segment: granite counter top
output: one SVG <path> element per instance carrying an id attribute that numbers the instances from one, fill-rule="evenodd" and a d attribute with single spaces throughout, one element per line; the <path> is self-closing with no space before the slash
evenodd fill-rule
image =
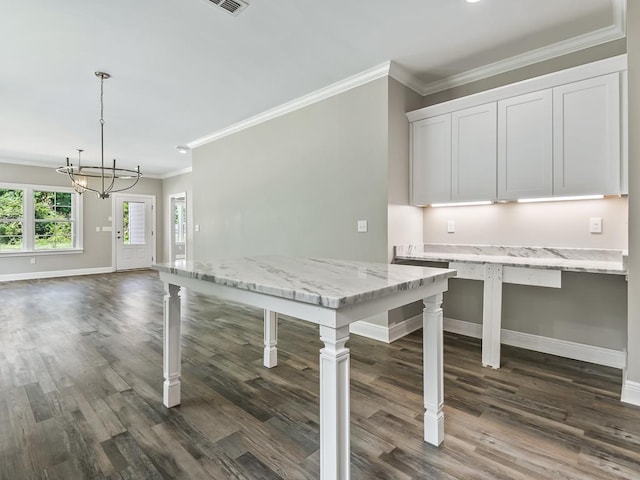
<path id="1" fill-rule="evenodd" d="M 437 262 L 495 263 L 504 265 L 551 269 L 580 272 L 626 275 L 626 266 L 623 257 L 626 253 L 622 250 L 606 249 L 572 248 L 503 246 L 479 245 L 428 244 L 394 246 L 394 260 L 418 260 Z"/>
<path id="2" fill-rule="evenodd" d="M 414 289 L 429 283 L 455 276 L 455 270 L 437 268 L 324 259 L 278 256 L 264 256 L 262 257 L 245 257 L 205 263 L 186 262 L 157 264 L 152 267 L 159 271 L 219 284 L 332 308 L 337 308 L 384 296 L 401 291 Z"/>

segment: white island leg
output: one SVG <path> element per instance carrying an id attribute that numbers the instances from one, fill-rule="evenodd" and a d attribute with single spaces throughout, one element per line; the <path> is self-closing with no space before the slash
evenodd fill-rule
<path id="1" fill-rule="evenodd" d="M 424 404 L 425 408 L 424 419 L 424 437 L 425 441 L 435 446 L 439 446 L 444 441 L 444 421 L 443 406 L 444 398 L 443 375 L 443 316 L 441 307 L 442 299 L 442 293 L 424 299 L 423 324 L 423 357 L 424 379 Z"/>
<path id="2" fill-rule="evenodd" d="M 277 338 L 278 314 L 270 310 L 264 309 L 264 352 L 263 363 L 265 367 L 270 368 L 277 366 Z"/>
<path id="3" fill-rule="evenodd" d="M 482 343 L 482 365 L 496 369 L 500 368 L 501 346 L 501 319 L 502 297 L 502 265 L 494 264 L 485 264 L 485 272 L 483 302 L 483 320 Z"/>
<path id="4" fill-rule="evenodd" d="M 350 476 L 350 355 L 349 350 L 345 345 L 349 338 L 349 327 L 345 326 L 336 329 L 320 325 L 320 337 L 325 346 L 320 353 L 320 480 L 348 480 Z"/>
<path id="5" fill-rule="evenodd" d="M 167 407 L 172 407 L 180 404 L 181 398 L 180 386 L 181 366 L 181 311 L 179 291 L 181 286 L 167 284 L 167 292 L 164 298 L 164 333 L 163 366 L 164 379 L 163 390 L 163 404 Z"/>

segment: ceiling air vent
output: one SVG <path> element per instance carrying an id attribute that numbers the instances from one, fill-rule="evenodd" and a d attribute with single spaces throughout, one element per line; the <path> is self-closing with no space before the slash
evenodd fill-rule
<path id="1" fill-rule="evenodd" d="M 212 4 L 213 4 L 227 12 L 233 15 L 237 15 L 249 5 L 241 0 L 207 0 Z"/>

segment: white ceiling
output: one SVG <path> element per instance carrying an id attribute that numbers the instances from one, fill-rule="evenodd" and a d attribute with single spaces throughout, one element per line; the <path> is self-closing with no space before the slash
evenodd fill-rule
<path id="1" fill-rule="evenodd" d="M 113 76 L 105 82 L 105 158 L 117 158 L 119 166 L 131 168 L 139 164 L 145 174 L 161 176 L 190 166 L 190 155 L 179 155 L 174 146 L 188 143 L 260 113 L 390 60 L 408 72 L 418 89 L 451 76 L 596 31 L 611 32 L 624 0 L 484 0 L 470 5 L 463 0 L 249 0 L 250 6 L 235 18 L 204 0 L 3 0 L 0 21 L 0 162 L 60 165 L 67 156 L 75 158 L 75 148 L 85 148 L 84 161 L 99 162 L 99 81 L 92 72 L 102 69 Z"/>

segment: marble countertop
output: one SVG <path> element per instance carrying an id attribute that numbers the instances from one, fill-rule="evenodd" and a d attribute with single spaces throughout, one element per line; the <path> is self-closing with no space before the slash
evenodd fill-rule
<path id="1" fill-rule="evenodd" d="M 414 289 L 429 283 L 455 276 L 455 270 L 427 267 L 283 256 L 264 256 L 229 259 L 206 263 L 183 262 L 155 264 L 153 268 L 159 271 L 189 278 L 194 278 L 227 286 L 252 291 L 332 308 L 337 308 L 373 299 L 401 291 Z"/>
<path id="2" fill-rule="evenodd" d="M 622 250 L 606 249 L 572 248 L 472 245 L 439 244 L 418 244 L 394 247 L 394 260 L 418 260 L 438 262 L 444 262 L 493 263 L 512 266 L 519 266 L 591 273 L 618 274 L 622 275 L 626 274 L 626 252 Z"/>

